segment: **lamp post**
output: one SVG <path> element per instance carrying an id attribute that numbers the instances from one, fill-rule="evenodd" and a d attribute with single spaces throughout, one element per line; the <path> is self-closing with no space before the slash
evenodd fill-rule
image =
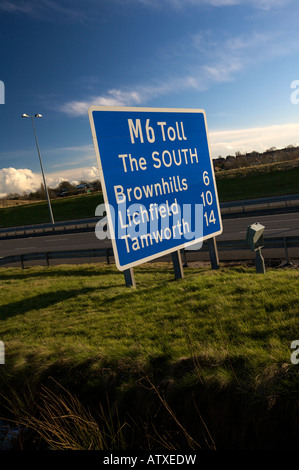
<path id="1" fill-rule="evenodd" d="M 54 220 L 51 205 L 46 183 L 43 167 L 41 156 L 38 143 L 37 136 L 34 123 L 34 118 L 40 118 L 43 116 L 40 114 L 36 114 L 33 116 L 31 116 L 27 114 L 22 114 L 23 119 L 24 118 L 31 118 L 32 123 L 36 142 L 39 159 L 41 168 L 44 186 L 50 213 L 51 223 L 54 224 Z"/>

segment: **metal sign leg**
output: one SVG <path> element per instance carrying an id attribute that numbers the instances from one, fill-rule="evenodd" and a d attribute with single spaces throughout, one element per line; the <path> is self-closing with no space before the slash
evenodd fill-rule
<path id="1" fill-rule="evenodd" d="M 218 251 L 217 247 L 216 238 L 214 237 L 209 239 L 208 240 L 208 246 L 210 257 L 211 265 L 212 269 L 219 269 L 220 266 L 219 261 Z"/>
<path id="2" fill-rule="evenodd" d="M 184 277 L 184 274 L 182 262 L 181 255 L 180 251 L 176 251 L 172 253 L 172 260 L 174 268 L 175 275 L 175 279 L 179 279 Z"/>
<path id="3" fill-rule="evenodd" d="M 127 287 L 132 287 L 136 288 L 136 284 L 135 279 L 133 268 L 128 269 L 123 271 L 124 272 L 125 282 Z"/>

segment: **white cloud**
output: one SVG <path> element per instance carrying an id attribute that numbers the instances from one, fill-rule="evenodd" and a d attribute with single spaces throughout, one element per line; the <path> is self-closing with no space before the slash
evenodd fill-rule
<path id="1" fill-rule="evenodd" d="M 11 193 L 17 193 L 21 195 L 24 193 L 29 193 L 37 190 L 40 186 L 42 182 L 42 178 L 41 175 L 34 173 L 29 169 L 16 169 L 11 167 L 0 169 L 0 197 L 3 197 Z M 69 181 L 74 184 L 78 184 L 81 180 L 89 182 L 99 179 L 99 169 L 93 166 L 94 167 L 85 167 L 67 170 L 61 170 L 56 172 L 48 173 L 46 176 L 46 185 L 53 188 L 57 187 L 60 182 L 65 181 Z"/>
<path id="2" fill-rule="evenodd" d="M 93 144 L 86 145 L 69 147 L 65 147 L 49 148 L 44 151 L 45 156 L 46 168 L 46 173 L 52 172 L 58 170 L 61 168 L 75 168 L 79 165 L 84 165 L 88 166 L 96 163 L 96 158 Z M 1 153 L 0 156 L 1 159 Z"/>
<path id="3" fill-rule="evenodd" d="M 107 91 L 107 93 L 101 96 L 91 96 L 88 100 L 80 101 L 74 100 L 66 103 L 60 107 L 60 111 L 64 112 L 70 115 L 76 116 L 87 115 L 88 109 L 91 105 L 98 106 L 123 106 L 131 104 L 137 105 L 141 103 L 142 99 L 139 93 L 135 91 L 127 91 L 119 89 L 113 89 Z"/>
<path id="4" fill-rule="evenodd" d="M 117 88 L 108 90 L 99 95 L 92 95 L 82 100 L 73 100 L 58 106 L 58 110 L 71 116 L 86 116 L 90 105 L 109 106 L 143 106 L 157 97 L 193 90 L 200 92 L 208 90 L 216 84 L 234 80 L 240 72 L 257 65 L 276 56 L 289 54 L 290 50 L 284 46 L 284 42 L 277 32 L 259 32 L 253 31 L 248 34 L 236 35 L 230 32 L 218 38 L 213 37 L 210 31 L 201 32 L 187 37 L 184 42 L 180 41 L 179 52 L 186 64 L 182 67 L 183 73 L 177 72 L 171 73 L 171 65 L 169 74 L 151 84 L 135 84 L 130 88 Z M 299 44 L 292 45 L 292 53 L 299 48 Z M 279 47 L 274 46 L 279 43 Z"/>
<path id="5" fill-rule="evenodd" d="M 9 0 L 3 0 L 0 5 L 0 10 L 10 13 L 20 12 L 23 13 L 30 14 L 32 11 L 32 4 L 29 2 L 26 3 L 21 1 L 17 2 Z"/>
<path id="6" fill-rule="evenodd" d="M 285 7 L 293 0 L 247 0 L 250 2 L 248 3 L 252 3 L 256 8 L 258 8 L 266 10 L 270 10 L 272 8 L 276 8 Z"/>
<path id="7" fill-rule="evenodd" d="M 59 2 L 56 0 L 1 0 L 0 9 L 9 13 L 22 13 L 34 16 L 38 16 L 42 12 L 46 19 L 46 13 L 55 12 L 68 16 L 80 17 L 84 12 L 87 6 L 97 8 L 96 1 L 94 4 L 93 0 L 85 0 L 83 9 L 81 6 L 81 11 L 79 14 L 80 6 L 76 6 L 76 2 L 70 6 L 70 3 L 65 0 L 60 0 Z M 153 7 L 164 4 L 177 8 L 183 8 L 187 5 L 201 6 L 206 5 L 213 7 L 233 6 L 241 4 L 250 4 L 257 8 L 268 9 L 278 7 L 282 7 L 291 2 L 293 0 L 110 0 L 110 1 L 125 3 L 140 3 L 146 6 Z"/>
<path id="8" fill-rule="evenodd" d="M 164 95 L 182 88 L 195 88 L 198 84 L 197 79 L 190 76 L 179 78 L 180 79 L 173 79 L 167 82 L 159 83 L 157 85 L 139 86 L 135 86 L 133 90 L 123 89 L 117 89 L 109 90 L 101 96 L 91 96 L 85 100 L 79 101 L 74 100 L 66 103 L 59 107 L 59 111 L 63 112 L 71 116 L 82 116 L 87 115 L 88 109 L 91 106 L 139 106 L 145 104 L 148 100 L 160 95 Z"/>
<path id="9" fill-rule="evenodd" d="M 247 4 L 251 5 L 255 8 L 264 10 L 268 10 L 272 8 L 283 7 L 292 2 L 292 0 L 126 0 L 131 3 L 134 2 L 140 3 L 146 6 L 153 7 L 161 6 L 165 5 L 170 6 L 176 9 L 184 8 L 188 5 L 198 6 L 199 7 L 203 6 L 220 7 L 228 7 Z"/>
<path id="10" fill-rule="evenodd" d="M 20 14 L 32 17 L 37 20 L 50 21 L 75 22 L 79 23 L 86 22 L 92 22 L 101 20 L 101 9 L 98 8 L 98 3 L 93 0 L 85 0 L 85 2 L 70 2 L 66 0 L 1 0 L 0 5 L 0 10 L 8 14 Z M 115 9 L 119 4 L 141 4 L 148 8 L 172 8 L 179 11 L 189 6 L 197 7 L 208 6 L 217 8 L 220 7 L 232 7 L 238 5 L 250 5 L 257 9 L 264 10 L 269 10 L 274 8 L 285 7 L 295 0 L 110 0 L 110 2 L 115 4 Z"/>
<path id="11" fill-rule="evenodd" d="M 62 181 L 68 181 L 73 184 L 77 184 L 81 181 L 86 181 L 88 182 L 96 180 L 100 178 L 99 169 L 93 166 L 91 167 L 84 167 L 66 170 L 62 170 L 55 172 L 49 173 L 47 177 L 47 183 L 49 187 L 55 188 Z"/>
<path id="12" fill-rule="evenodd" d="M 85 9 L 81 8 L 81 10 L 77 9 L 72 5 L 64 1 L 58 2 L 54 0 L 1 0 L 0 7 L 0 11 L 12 14 L 21 14 L 30 16 L 39 20 L 53 20 L 57 21 L 57 18 L 69 21 L 82 21 L 82 19 L 86 19 Z"/>
<path id="13" fill-rule="evenodd" d="M 213 157 L 221 156 L 234 155 L 238 150 L 242 153 L 254 151 L 263 152 L 272 147 L 283 148 L 291 144 L 296 146 L 299 145 L 299 123 L 288 123 L 290 124 L 268 126 L 256 128 L 251 128 L 235 130 L 219 131 L 209 131 L 210 150 Z"/>
<path id="14" fill-rule="evenodd" d="M 226 60 L 221 63 L 208 65 L 201 67 L 204 74 L 205 80 L 211 83 L 217 83 L 224 82 L 232 80 L 234 74 L 235 74 L 243 69 L 244 65 L 240 60 L 231 57 L 227 62 Z"/>
<path id="15" fill-rule="evenodd" d="M 41 177 L 35 174 L 29 169 L 16 169 L 11 167 L 9 168 L 4 168 L 0 170 L 0 195 L 4 195 L 8 193 L 16 193 L 21 194 L 24 192 L 28 192 L 36 190 L 40 186 L 41 182 Z"/>
<path id="16" fill-rule="evenodd" d="M 227 6 L 231 6 L 236 5 L 240 3 L 240 0 L 166 0 L 167 3 L 175 7 L 185 7 L 187 3 L 188 4 L 197 6 L 208 5 L 215 7 Z"/>

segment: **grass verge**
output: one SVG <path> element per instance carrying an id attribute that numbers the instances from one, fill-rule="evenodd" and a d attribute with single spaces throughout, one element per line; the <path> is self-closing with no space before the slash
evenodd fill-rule
<path id="1" fill-rule="evenodd" d="M 17 268 L 0 269 L 0 339 L 5 343 L 5 365 L 1 366 L 1 383 L 2 401 L 15 395 L 17 414 L 46 422 L 40 411 L 48 408 L 52 421 L 55 406 L 61 417 L 61 387 L 67 390 L 64 403 L 69 403 L 69 394 L 89 409 L 101 410 L 102 416 L 118 418 L 114 428 L 123 431 L 121 446 L 140 448 L 181 448 L 196 442 L 201 447 L 226 448 L 272 448 L 293 446 L 296 439 L 298 404 L 298 367 L 290 362 L 290 344 L 298 336 L 298 297 L 299 279 L 297 270 L 269 270 L 262 276 L 256 274 L 253 269 L 244 267 L 222 268 L 218 271 L 191 268 L 185 269 L 185 278 L 174 282 L 172 266 L 164 264 L 142 265 L 134 270 L 138 286 L 137 290 L 125 288 L 123 276 L 114 266 L 100 265 Z M 89 448 L 85 441 L 77 448 Z M 75 416 L 74 410 L 69 406 L 70 416 Z"/>
<path id="2" fill-rule="evenodd" d="M 299 160 L 294 161 L 277 163 L 245 168 L 229 170 L 216 173 L 216 179 L 220 202 L 235 200 L 272 196 L 277 195 L 293 194 L 299 192 Z"/>
<path id="3" fill-rule="evenodd" d="M 97 194 L 74 196 L 52 200 L 51 203 L 53 215 L 55 222 L 85 218 L 94 217 L 95 213 L 96 207 L 103 202 L 103 198 L 102 194 L 98 193 Z M 19 206 L 5 207 L 0 208 L 0 227 L 11 227 L 47 223 L 51 223 L 48 205 L 46 201 L 24 204 Z"/>

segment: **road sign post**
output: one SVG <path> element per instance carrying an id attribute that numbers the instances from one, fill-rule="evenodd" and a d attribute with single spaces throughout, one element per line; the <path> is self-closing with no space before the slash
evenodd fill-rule
<path id="1" fill-rule="evenodd" d="M 135 278 L 133 268 L 128 269 L 124 270 L 124 274 L 125 282 L 127 287 L 134 287 L 135 289 L 136 285 Z"/>
<path id="2" fill-rule="evenodd" d="M 219 264 L 219 259 L 217 245 L 216 239 L 217 238 L 213 237 L 208 240 L 208 246 L 211 264 L 212 269 L 219 269 L 220 265 Z"/>
<path id="3" fill-rule="evenodd" d="M 172 253 L 172 260 L 174 268 L 175 278 L 176 279 L 180 279 L 184 277 L 183 265 L 182 262 L 181 255 L 180 251 L 176 251 Z"/>
<path id="4" fill-rule="evenodd" d="M 122 271 L 126 271 L 142 263 L 150 261 L 168 254 L 172 254 L 176 278 L 183 277 L 180 250 L 202 242 L 207 239 L 214 238 L 222 232 L 222 224 L 213 166 L 210 154 L 205 114 L 203 110 L 190 109 L 105 107 L 90 107 L 89 117 L 96 156 L 99 166 L 108 224 L 117 268 Z M 214 251 L 217 249 L 214 241 Z"/>

